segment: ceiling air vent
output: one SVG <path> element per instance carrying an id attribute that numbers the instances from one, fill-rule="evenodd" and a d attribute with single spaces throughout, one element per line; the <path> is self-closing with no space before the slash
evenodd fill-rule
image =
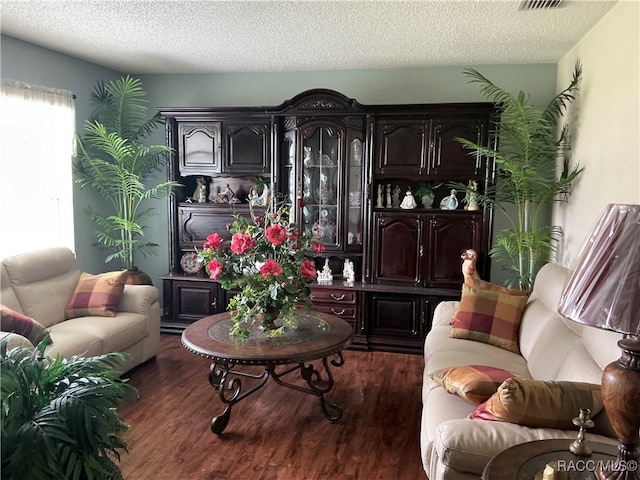
<path id="1" fill-rule="evenodd" d="M 553 9 L 558 8 L 562 2 L 562 0 L 523 0 L 520 5 L 519 10 L 532 10 Z"/>

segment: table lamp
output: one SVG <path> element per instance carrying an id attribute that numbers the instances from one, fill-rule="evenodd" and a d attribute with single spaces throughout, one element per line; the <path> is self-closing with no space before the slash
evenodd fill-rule
<path id="1" fill-rule="evenodd" d="M 558 310 L 565 318 L 587 325 L 624 334 L 618 345 L 622 351 L 621 358 L 605 367 L 602 378 L 602 397 L 606 412 L 619 441 L 617 460 L 608 468 L 596 472 L 598 479 L 640 479 L 638 464 L 640 460 L 640 211 L 640 205 L 609 204 L 606 208 L 580 253 L 577 266 L 571 275 L 562 293 Z"/>

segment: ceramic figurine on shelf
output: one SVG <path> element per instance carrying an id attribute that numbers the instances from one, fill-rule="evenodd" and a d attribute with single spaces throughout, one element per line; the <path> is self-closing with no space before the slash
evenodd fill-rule
<path id="1" fill-rule="evenodd" d="M 355 274 L 353 264 L 350 259 L 345 259 L 343 269 L 343 280 L 347 282 L 348 283 L 353 283 L 355 280 Z"/>
<path id="2" fill-rule="evenodd" d="M 330 282 L 333 280 L 333 276 L 332 271 L 329 266 L 329 259 L 327 258 L 323 267 L 322 271 L 317 271 L 317 280 L 319 283 L 326 282 L 324 283 Z"/>
<path id="3" fill-rule="evenodd" d="M 205 203 L 207 200 L 207 188 L 205 182 L 205 178 L 202 176 L 198 176 L 196 180 L 197 185 L 194 192 L 192 196 L 193 200 L 199 203 Z"/>
<path id="4" fill-rule="evenodd" d="M 379 183 L 378 188 L 377 195 L 377 199 L 376 208 L 383 208 L 383 185 Z"/>
<path id="5" fill-rule="evenodd" d="M 468 185 L 471 191 L 467 192 L 467 196 L 465 198 L 467 201 L 467 205 L 465 208 L 465 210 L 476 211 L 480 209 L 477 198 L 477 194 L 478 184 L 476 180 L 470 180 Z"/>
<path id="6" fill-rule="evenodd" d="M 239 203 L 239 201 L 235 195 L 229 184 L 226 184 L 225 189 L 217 194 L 216 199 L 216 203 L 228 203 L 232 204 L 235 203 Z"/>
<path id="7" fill-rule="evenodd" d="M 303 149 L 304 151 L 304 155 L 303 162 L 305 166 L 313 165 L 313 157 L 312 150 L 311 146 L 304 146 Z"/>
<path id="8" fill-rule="evenodd" d="M 413 209 L 417 207 L 417 204 L 410 188 L 409 187 L 402 202 L 400 205 L 401 208 L 406 209 Z"/>
<path id="9" fill-rule="evenodd" d="M 391 188 L 391 184 L 387 184 L 386 189 L 386 207 L 391 209 L 392 205 Z"/>
<path id="10" fill-rule="evenodd" d="M 453 188 L 450 193 L 450 197 L 444 197 L 440 203 L 440 208 L 443 209 L 450 210 L 454 210 L 458 208 L 457 191 Z"/>
<path id="11" fill-rule="evenodd" d="M 401 190 L 399 185 L 396 185 L 396 186 L 393 191 L 392 196 L 392 207 L 397 209 L 400 205 L 400 200 Z"/>

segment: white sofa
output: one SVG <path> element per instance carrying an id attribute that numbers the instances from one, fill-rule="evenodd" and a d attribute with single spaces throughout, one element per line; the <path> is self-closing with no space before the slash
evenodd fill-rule
<path id="1" fill-rule="evenodd" d="M 621 356 L 617 343 L 621 335 L 585 326 L 563 319 L 556 311 L 563 286 L 569 271 L 555 264 L 547 264 L 539 271 L 534 288 L 525 308 L 519 334 L 520 355 L 485 343 L 449 337 L 451 320 L 458 306 L 458 302 L 444 302 L 438 305 L 434 314 L 433 325 L 425 341 L 425 362 L 422 397 L 423 407 L 421 422 L 421 452 L 424 469 L 430 480 L 455 479 L 463 480 L 480 479 L 485 466 L 493 456 L 514 445 L 535 440 L 557 438 L 575 439 L 577 431 L 546 428 L 531 428 L 511 423 L 469 419 L 465 418 L 474 410 L 474 405 L 446 391 L 432 380 L 430 374 L 442 368 L 469 365 L 484 365 L 505 369 L 520 376 L 541 380 L 586 382 L 600 384 L 602 371 L 607 364 Z M 616 444 L 605 413 L 594 416 L 596 428 L 588 431 L 604 433 L 609 436 L 587 433 L 587 439 Z"/>
<path id="2" fill-rule="evenodd" d="M 65 319 L 65 308 L 74 291 L 81 273 L 73 252 L 66 248 L 49 248 L 5 258 L 0 265 L 0 303 L 37 321 L 48 329 L 52 342 L 46 348 L 46 355 L 69 357 L 73 355 L 92 356 L 113 352 L 123 352 L 128 354 L 128 360 L 122 367 L 123 373 L 157 355 L 160 343 L 160 309 L 158 301 L 159 294 L 156 287 L 145 285 L 126 285 L 114 317 L 93 316 Z M 9 337 L 8 347 L 31 344 L 26 338 L 14 333 L 1 332 L 0 337 Z"/>

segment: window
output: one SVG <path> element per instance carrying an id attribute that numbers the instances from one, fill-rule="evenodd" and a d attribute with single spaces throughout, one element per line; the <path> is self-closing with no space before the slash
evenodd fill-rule
<path id="1" fill-rule="evenodd" d="M 0 99 L 0 130 L 2 138 L 0 150 L 0 223 L 3 233 L 0 243 L 0 258 L 31 250 L 55 246 L 63 246 L 74 250 L 72 157 L 74 152 L 75 132 L 75 109 L 72 92 L 25 84 L 3 78 Z"/>

